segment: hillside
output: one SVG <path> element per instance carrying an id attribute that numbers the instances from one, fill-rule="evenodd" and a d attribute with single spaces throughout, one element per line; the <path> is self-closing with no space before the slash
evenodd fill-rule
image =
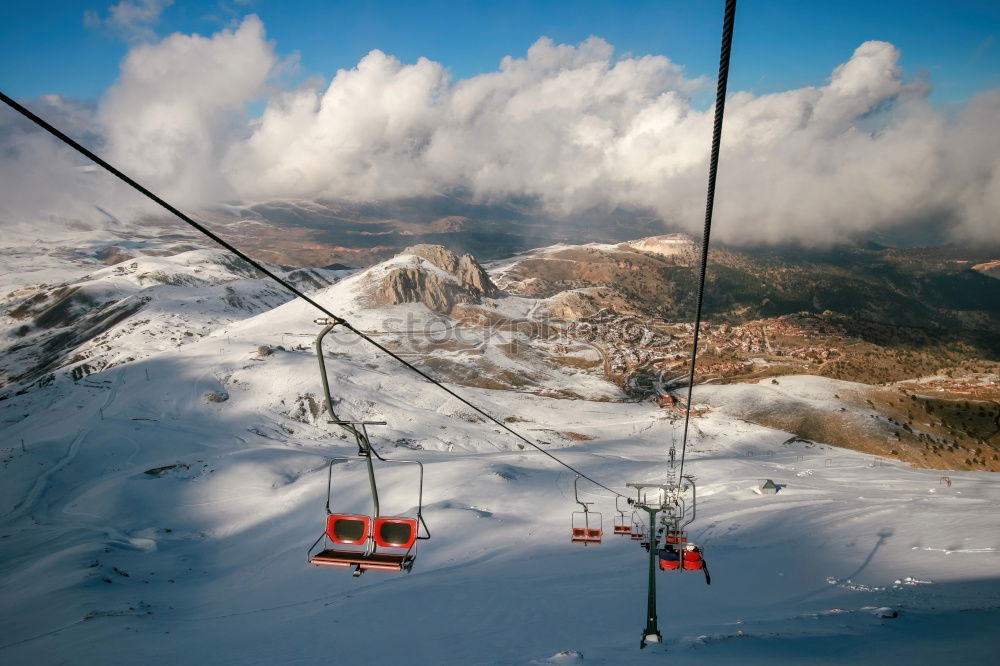
<path id="1" fill-rule="evenodd" d="M 657 399 L 682 386 L 693 330 L 684 320 L 664 320 L 656 312 L 677 310 L 692 297 L 676 282 L 660 281 L 666 275 L 691 275 L 695 246 L 683 236 L 661 236 L 615 245 L 550 246 L 481 266 L 472 255 L 457 255 L 440 246 L 418 245 L 363 272 L 273 267 L 308 290 L 338 282 L 330 296 L 383 344 L 437 376 L 469 387 L 527 392 L 542 396 L 611 401 Z M 1000 364 L 991 350 L 993 333 L 956 326 L 951 334 L 860 319 L 854 314 L 803 311 L 757 320 L 717 314 L 704 326 L 698 380 L 732 383 L 758 382 L 786 375 L 813 374 L 859 384 L 841 406 L 852 411 L 873 409 L 885 427 L 866 434 L 840 423 L 840 408 L 792 422 L 757 410 L 742 417 L 810 439 L 904 460 L 923 467 L 1000 470 L 998 429 L 992 421 L 1000 396 Z M 7 345 L 0 399 L 54 382 L 60 371 L 79 381 L 99 370 L 108 369 L 211 336 L 233 323 L 287 301 L 286 296 L 216 251 L 194 250 L 166 256 L 145 254 L 67 281 L 23 286 L 7 295 L 4 317 Z M 968 403 L 974 414 L 983 411 L 984 425 L 961 410 L 939 409 L 939 419 L 927 418 L 920 402 L 901 412 L 897 403 L 916 393 L 939 401 Z M 309 344 L 309 335 L 289 326 L 272 346 L 285 350 Z M 992 317 L 992 306 L 969 297 L 971 305 L 985 309 L 966 312 L 966 320 Z M 930 393 L 919 386 L 925 377 L 939 377 Z M 759 279 L 747 263 L 740 280 Z M 983 340 L 979 346 L 958 339 Z M 743 265 L 727 254 L 731 266 Z"/>
<path id="2" fill-rule="evenodd" d="M 77 380 L 106 367 L 113 367 L 205 336 L 223 325 L 273 308 L 289 299 L 281 287 L 263 282 L 254 270 L 220 250 L 194 250 L 168 256 L 143 256 L 118 263 L 66 282 L 25 286 L 7 293 L 0 301 L 0 327 L 6 329 L 6 343 L 2 350 L 5 361 L 0 371 L 0 388 L 37 381 L 52 382 L 54 370 L 70 368 L 72 377 Z M 282 269 L 276 266 L 271 269 L 307 290 L 331 284 L 344 273 L 314 269 Z"/>
<path id="3" fill-rule="evenodd" d="M 546 663 L 641 663 L 666 658 L 697 664 L 800 664 L 821 650 L 860 665 L 947 658 L 960 640 L 964 657 L 986 663 L 998 648 L 994 632 L 1000 589 L 995 578 L 997 485 L 986 471 L 939 473 L 794 438 L 791 432 L 756 425 L 721 408 L 698 411 L 687 461 L 701 491 L 691 537 L 705 548 L 715 581 L 682 575 L 659 575 L 660 620 L 667 642 L 641 652 L 636 648 L 645 610 L 646 552 L 609 532 L 614 506 L 605 492 L 582 489 L 603 515 L 607 536 L 599 548 L 570 548 L 568 530 L 574 477 L 487 424 L 456 402 L 348 335 L 329 340 L 327 363 L 340 414 L 389 422 L 373 435 L 381 455 L 422 460 L 425 466 L 424 511 L 433 538 L 421 544 L 415 571 L 403 577 L 372 571 L 361 577 L 307 566 L 304 552 L 322 528 L 326 457 L 353 452 L 318 410 L 319 381 L 311 348 L 315 313 L 298 301 L 254 314 L 249 311 L 186 344 L 151 350 L 73 381 L 72 365 L 0 403 L 4 440 L 0 526 L 0 656 L 11 663 L 146 661 L 189 664 L 193 656 L 219 663 L 313 662 L 329 658 L 332 642 L 340 659 L 395 663 L 403 641 L 413 659 L 445 664 Z M 667 445 L 680 434 L 677 416 L 650 403 L 612 400 L 613 384 L 602 401 L 541 396 L 538 388 L 571 380 L 557 365 L 547 374 L 528 364 L 537 381 L 532 392 L 453 386 L 544 447 L 612 485 L 662 479 Z M 317 290 L 312 295 L 362 328 L 390 322 L 439 322 L 446 316 L 420 303 L 374 305 L 382 275 L 417 268 L 448 284 L 461 279 L 413 253 Z M 411 512 L 417 499 L 412 476 L 379 468 L 385 512 Z M 333 502 L 342 511 L 367 511 L 366 478 L 338 465 Z M 215 285 L 191 283 L 183 315 L 195 324 L 221 307 Z M 456 305 L 458 310 L 526 315 L 541 302 L 512 296 Z M 826 389 L 792 377 L 785 388 L 798 399 L 835 409 Z M 743 384 L 741 403 L 782 407 L 765 385 Z M 763 497 L 752 491 L 761 477 L 781 483 L 779 495 Z M 695 401 L 713 404 L 721 387 L 698 387 Z M 127 320 L 110 329 L 125 346 Z M 482 353 L 502 367 L 511 358 Z M 442 350 L 464 364 L 467 353 Z"/>

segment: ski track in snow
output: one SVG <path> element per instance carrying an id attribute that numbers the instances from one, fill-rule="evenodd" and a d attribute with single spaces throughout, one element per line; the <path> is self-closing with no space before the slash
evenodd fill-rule
<path id="1" fill-rule="evenodd" d="M 91 432 L 91 426 L 77 432 L 67 449 L 66 453 L 53 466 L 38 477 L 26 496 L 14 506 L 12 510 L 0 517 L 0 518 L 17 519 L 33 506 L 46 488 L 52 476 L 70 464 L 76 457 L 83 442 Z M 124 377 L 125 369 L 123 368 L 115 372 L 115 380 L 100 410 L 107 410 L 113 403 Z"/>

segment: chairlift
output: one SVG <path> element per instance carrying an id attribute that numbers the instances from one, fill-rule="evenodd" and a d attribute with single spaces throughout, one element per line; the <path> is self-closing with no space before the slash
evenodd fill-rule
<path id="1" fill-rule="evenodd" d="M 694 544 L 689 542 L 684 548 L 682 556 L 682 568 L 686 571 L 700 571 L 705 569 L 705 563 L 701 548 Z"/>
<path id="2" fill-rule="evenodd" d="M 632 526 L 630 534 L 631 540 L 640 541 L 645 530 L 645 527 L 637 517 L 637 512 L 633 510 L 632 521 Z"/>
<path id="3" fill-rule="evenodd" d="M 590 511 L 588 507 L 594 502 L 584 502 L 580 500 L 578 492 L 578 482 L 580 477 L 578 474 L 574 481 L 575 501 L 582 506 L 582 511 L 573 512 L 571 522 L 571 542 L 585 545 L 602 543 L 602 516 L 599 512 Z"/>
<path id="4" fill-rule="evenodd" d="M 677 570 L 682 569 L 682 564 L 687 562 L 685 547 L 688 542 L 688 538 L 684 531 L 678 527 L 677 519 L 673 519 L 665 525 L 662 546 L 658 551 L 660 571 Z"/>
<path id="5" fill-rule="evenodd" d="M 691 542 L 687 542 L 679 553 L 680 557 L 680 565 L 679 569 L 686 572 L 701 571 L 704 575 L 706 584 L 711 585 L 711 576 L 704 558 L 704 554 L 702 548 Z M 678 569 L 676 565 L 669 567 L 665 567 L 663 558 L 661 555 L 661 571 L 667 568 Z"/>
<path id="6" fill-rule="evenodd" d="M 630 535 L 632 531 L 632 527 L 631 522 L 627 520 L 623 511 L 619 506 L 618 502 L 621 498 L 620 494 L 619 496 L 616 496 L 616 509 L 619 515 L 614 518 L 614 522 L 613 529 L 615 534 L 624 535 Z"/>
<path id="7" fill-rule="evenodd" d="M 644 548 L 648 553 L 649 547 L 650 549 L 651 536 L 648 529 L 643 525 L 640 532 L 639 538 L 640 546 Z"/>
<path id="8" fill-rule="evenodd" d="M 701 571 L 705 574 L 706 584 L 710 584 L 711 578 L 704 557 L 703 550 L 695 544 L 690 542 L 682 530 L 675 529 L 667 531 L 664 541 L 663 547 L 658 550 L 659 570 L 664 571 Z"/>
<path id="9" fill-rule="evenodd" d="M 422 514 L 423 465 L 418 461 L 404 460 L 386 460 L 371 449 L 373 455 L 331 458 L 328 468 L 328 486 L 325 529 L 308 550 L 308 562 L 316 566 L 355 567 L 355 577 L 369 569 L 403 572 L 411 572 L 416 556 L 417 541 L 431 538 Z M 418 465 L 419 477 L 416 511 L 413 515 L 381 516 L 372 457 L 389 464 Z M 331 508 L 333 470 L 336 463 L 363 461 L 368 468 L 373 504 L 373 515 L 335 512 Z M 317 549 L 322 540 L 323 546 Z"/>
<path id="10" fill-rule="evenodd" d="M 684 532 L 684 531 L 676 529 L 667 529 L 664 536 L 665 543 L 669 544 L 682 546 L 688 542 L 688 538 Z"/>
<path id="11" fill-rule="evenodd" d="M 660 571 L 675 570 L 680 567 L 680 554 L 673 545 L 668 543 L 658 551 L 659 567 Z"/>
<path id="12" fill-rule="evenodd" d="M 690 516 L 686 521 L 682 522 L 686 514 L 686 510 L 678 512 L 674 518 L 666 522 L 663 538 L 663 546 L 658 550 L 659 567 L 660 571 L 702 571 L 705 576 L 706 584 L 710 584 L 711 578 L 704 557 L 703 549 L 689 540 L 685 528 L 693 520 L 696 503 L 696 497 L 693 493 Z"/>
<path id="13" fill-rule="evenodd" d="M 315 566 L 354 567 L 354 576 L 359 576 L 368 569 L 374 569 L 401 572 L 410 572 L 416 559 L 416 541 L 430 539 L 430 534 L 422 515 L 422 495 L 424 472 L 422 463 L 414 460 L 389 460 L 381 457 L 372 447 L 367 431 L 368 425 L 385 425 L 385 422 L 365 421 L 347 421 L 339 419 L 333 409 L 322 349 L 322 340 L 337 323 L 321 319 L 316 322 L 325 326 L 315 341 L 327 409 L 331 417 L 329 423 L 340 426 L 354 435 L 358 446 L 358 456 L 332 458 L 329 463 L 325 529 L 308 550 L 307 561 Z M 381 516 L 374 464 L 374 458 L 388 465 L 416 465 L 419 473 L 416 511 L 411 515 Z M 337 462 L 363 461 L 367 469 L 373 509 L 372 515 L 334 512 L 331 508 L 333 469 Z M 316 549 L 322 541 L 322 548 Z"/>

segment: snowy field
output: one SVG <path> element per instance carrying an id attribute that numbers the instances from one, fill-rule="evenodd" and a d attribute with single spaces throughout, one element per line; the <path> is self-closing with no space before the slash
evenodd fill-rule
<path id="1" fill-rule="evenodd" d="M 355 448 L 309 412 L 307 394 L 317 399 L 321 390 L 311 343 L 314 313 L 297 302 L 228 325 L 180 347 L 159 351 L 74 382 L 67 377 L 0 402 L 0 619 L 0 664 L 309 664 L 318 663 L 429 664 L 656 663 L 715 664 L 936 663 L 957 658 L 972 664 L 996 663 L 1000 649 L 1000 485 L 990 473 L 925 471 L 812 442 L 788 442 L 790 434 L 745 423 L 724 408 L 695 419 L 687 470 L 698 477 L 698 519 L 689 533 L 705 550 L 714 584 L 697 574 L 658 573 L 659 619 L 666 643 L 638 650 L 645 615 L 647 555 L 634 541 L 610 533 L 615 501 L 606 492 L 580 482 L 604 519 L 605 543 L 584 549 L 568 543 L 574 476 L 476 417 L 460 404 L 361 345 L 329 345 L 328 367 L 341 416 L 389 421 L 372 436 L 383 456 L 421 460 L 426 468 L 423 511 L 433 539 L 420 543 L 415 569 L 409 575 L 314 568 L 306 563 L 306 549 L 323 530 L 327 456 L 351 455 Z M 664 480 L 667 449 L 681 426 L 654 405 L 544 398 L 523 393 L 458 388 L 488 411 L 610 487 Z M 333 508 L 350 512 L 368 510 L 367 479 L 359 466 L 336 466 Z M 406 512 L 416 505 L 415 477 L 404 470 L 379 470 L 384 513 Z M 782 389 L 809 401 L 828 399 L 812 378 L 782 378 Z M 346 280 L 318 296 L 353 320 L 366 315 L 344 300 Z M 782 486 L 777 496 L 761 496 L 752 490 L 765 477 Z M 705 387 L 701 398 L 714 404 L 727 389 Z M 751 386 L 740 389 L 739 400 L 766 399 Z M 260 344 L 285 348 L 260 357 Z"/>

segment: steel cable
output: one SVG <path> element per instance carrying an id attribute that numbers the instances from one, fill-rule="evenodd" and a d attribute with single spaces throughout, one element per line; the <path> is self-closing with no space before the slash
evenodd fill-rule
<path id="1" fill-rule="evenodd" d="M 736 0 L 726 0 L 723 25 L 719 68 L 707 192 L 706 209 L 700 257 L 699 280 L 695 321 L 683 434 L 679 478 L 683 477 L 692 401 L 692 395 L 696 369 L 696 362 L 703 305 L 709 244 L 713 214 L 723 121 L 736 7 Z"/>
<path id="2" fill-rule="evenodd" d="M 299 290 L 293 285 L 278 276 L 228 242 L 224 240 L 70 137 L 5 94 L 0 91 L 0 99 L 14 110 L 162 207 L 187 224 L 212 240 L 326 315 L 339 325 L 355 334 L 368 343 L 450 395 L 519 440 L 544 454 L 560 465 L 599 487 L 621 497 L 625 496 L 583 473 L 533 442 L 446 386 L 438 380 L 385 347 Z"/>

